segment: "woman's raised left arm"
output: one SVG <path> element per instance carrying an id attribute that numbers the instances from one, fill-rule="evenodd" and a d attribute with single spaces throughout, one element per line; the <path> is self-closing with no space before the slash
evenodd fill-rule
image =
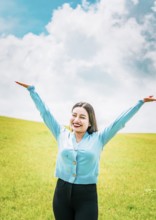
<path id="1" fill-rule="evenodd" d="M 155 99 L 153 96 L 149 96 L 143 99 L 144 102 L 151 102 L 156 101 L 156 97 Z"/>
<path id="2" fill-rule="evenodd" d="M 138 101 L 138 103 L 134 106 L 129 109 L 121 114 L 116 120 L 103 130 L 102 130 L 99 132 L 101 140 L 104 146 L 120 129 L 122 129 L 129 120 L 136 114 L 143 104 L 147 102 L 151 102 L 156 101 L 156 98 L 152 97 L 154 96 L 149 96 L 147 97 L 146 97 L 142 100 Z"/>

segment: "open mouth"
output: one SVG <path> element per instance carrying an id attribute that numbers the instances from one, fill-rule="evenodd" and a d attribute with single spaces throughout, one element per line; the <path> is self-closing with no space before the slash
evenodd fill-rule
<path id="1" fill-rule="evenodd" d="M 81 127 L 81 125 L 79 124 L 74 124 L 72 125 L 76 128 Z"/>

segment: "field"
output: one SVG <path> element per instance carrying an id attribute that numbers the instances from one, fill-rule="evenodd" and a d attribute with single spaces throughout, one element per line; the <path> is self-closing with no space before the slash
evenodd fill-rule
<path id="1" fill-rule="evenodd" d="M 54 177 L 56 154 L 57 156 L 57 146 L 53 137 L 43 123 L 27 121 L 4 117 L 0 117 L 0 153 L 1 157 L 0 161 L 1 169 L 0 183 L 1 209 L 1 220 L 54 220 L 51 206 L 53 194 L 56 182 L 56 178 Z M 106 145 L 101 157 L 99 181 L 98 182 L 99 214 L 99 220 L 154 220 L 156 216 L 156 134 L 119 134 Z"/>

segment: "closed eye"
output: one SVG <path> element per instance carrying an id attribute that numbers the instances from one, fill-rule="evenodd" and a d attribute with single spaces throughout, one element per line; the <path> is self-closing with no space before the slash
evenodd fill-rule
<path id="1" fill-rule="evenodd" d="M 81 119 L 85 119 L 87 117 L 83 116 L 80 116 Z"/>

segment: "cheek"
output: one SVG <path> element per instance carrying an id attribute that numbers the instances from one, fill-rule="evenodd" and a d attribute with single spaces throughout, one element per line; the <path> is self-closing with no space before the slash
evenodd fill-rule
<path id="1" fill-rule="evenodd" d="M 86 121 L 85 122 L 86 127 L 89 127 L 89 121 L 88 120 Z"/>
<path id="2" fill-rule="evenodd" d="M 72 116 L 70 119 L 70 123 L 71 125 L 74 119 Z"/>

